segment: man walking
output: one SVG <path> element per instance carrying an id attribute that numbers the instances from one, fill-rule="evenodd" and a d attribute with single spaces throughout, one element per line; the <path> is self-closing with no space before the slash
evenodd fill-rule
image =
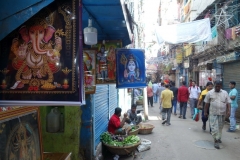
<path id="1" fill-rule="evenodd" d="M 154 82 L 152 86 L 153 94 L 153 99 L 154 103 L 157 103 L 158 101 L 158 86 L 156 82 Z"/>
<path id="2" fill-rule="evenodd" d="M 161 94 L 164 89 L 165 91 L 164 83 L 162 82 L 160 86 L 158 88 L 159 99 L 160 107 L 159 105 L 160 113 L 160 115 L 162 111 L 161 100 Z"/>
<path id="3" fill-rule="evenodd" d="M 230 118 L 230 128 L 226 131 L 231 132 L 235 132 L 236 128 L 236 121 L 235 114 L 238 107 L 238 102 L 237 104 L 238 98 L 238 92 L 236 88 L 235 89 L 236 83 L 237 82 L 231 81 L 229 84 L 230 89 L 231 89 L 229 93 L 229 96 L 232 101 L 231 104 L 231 112 L 229 120 Z"/>
<path id="4" fill-rule="evenodd" d="M 190 93 L 189 97 L 191 112 L 191 117 L 193 117 L 194 113 L 194 108 L 198 107 L 197 106 L 199 96 L 201 92 L 201 90 L 197 85 L 196 87 L 196 82 L 194 81 L 192 81 L 192 86 L 191 86 L 187 89 L 189 89 L 189 95 Z"/>
<path id="5" fill-rule="evenodd" d="M 148 85 L 147 88 L 147 92 L 148 106 L 150 106 L 151 105 L 152 108 L 153 106 L 153 95 L 152 86 Z M 149 105 L 149 104 L 150 104 L 150 105 Z"/>
<path id="6" fill-rule="evenodd" d="M 162 119 L 165 120 L 161 123 L 163 124 L 167 123 L 167 126 L 171 125 L 170 121 L 171 115 L 171 109 L 172 105 L 171 101 L 173 100 L 173 92 L 169 89 L 169 85 L 167 84 L 165 86 L 166 88 L 163 92 L 162 90 L 161 97 L 161 104 L 163 108 L 162 111 Z M 166 115 L 167 113 L 167 117 L 166 119 Z"/>
<path id="7" fill-rule="evenodd" d="M 211 82 L 207 82 L 206 87 L 206 89 L 201 92 L 198 102 L 198 109 L 202 109 L 202 121 L 203 123 L 202 128 L 205 132 L 206 128 L 206 122 L 208 121 L 208 117 L 204 116 L 204 108 L 205 104 L 204 100 L 206 95 L 208 92 L 208 91 L 212 90 L 213 86 L 213 83 Z M 202 103 L 202 106 L 199 105 Z M 209 114 L 209 109 L 208 112 Z M 211 133 L 211 128 L 210 131 Z"/>
<path id="8" fill-rule="evenodd" d="M 179 87 L 178 91 L 178 95 L 177 99 L 180 104 L 180 114 L 179 118 L 182 118 L 183 116 L 183 119 L 187 119 L 186 118 L 187 104 L 189 96 L 189 92 L 187 87 L 186 86 L 186 82 L 184 81 L 183 80 L 182 85 L 183 86 Z"/>
<path id="9" fill-rule="evenodd" d="M 172 101 L 172 114 L 174 109 L 174 115 L 178 115 L 176 113 L 177 105 L 177 101 L 178 89 L 179 88 L 175 87 L 175 82 L 172 82 L 171 85 L 170 89 L 173 93 L 174 97 Z"/>
<path id="10" fill-rule="evenodd" d="M 221 81 L 216 81 L 215 84 L 215 88 L 208 92 L 204 100 L 205 104 L 204 109 L 204 116 L 208 116 L 208 108 L 209 110 L 209 121 L 210 123 L 211 133 L 214 139 L 214 147 L 217 149 L 219 149 L 219 143 L 222 143 L 221 139 L 223 126 L 224 126 L 226 110 L 227 112 L 227 116 L 229 116 L 230 112 L 230 106 L 231 100 L 227 92 L 226 91 L 221 89 L 222 88 L 222 84 Z M 210 109 L 209 107 L 210 105 Z"/>

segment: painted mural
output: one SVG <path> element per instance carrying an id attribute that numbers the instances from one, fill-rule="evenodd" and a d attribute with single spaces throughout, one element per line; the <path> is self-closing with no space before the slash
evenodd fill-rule
<path id="1" fill-rule="evenodd" d="M 146 85 L 145 65 L 145 59 L 144 52 L 143 50 L 135 49 L 117 49 L 116 51 L 117 69 L 118 67 L 117 74 L 117 88 L 128 88 L 145 87 Z"/>
<path id="2" fill-rule="evenodd" d="M 74 93 L 78 93 L 77 74 L 76 62 L 77 54 L 78 41 L 76 37 L 77 33 L 76 22 L 77 15 L 75 2 L 74 0 L 70 3 L 60 4 L 54 3 L 42 10 L 37 14 L 4 39 L 1 43 L 0 52 L 1 59 L 0 60 L 0 94 L 4 95 L 8 101 L 9 99 L 18 100 L 17 94 L 25 94 L 25 96 L 21 96 L 20 100 L 31 99 L 38 100 L 40 96 L 31 98 L 31 95 L 39 94 L 44 95 L 48 94 L 59 95 L 76 95 L 75 99 L 80 97 Z M 58 96 L 53 97 L 49 96 L 42 96 L 46 100 L 63 100 Z M 69 101 L 74 100 L 74 98 L 68 98 Z M 61 96 L 65 99 L 68 97 L 65 96 Z M 81 67 L 79 70 L 82 71 Z"/>
<path id="3" fill-rule="evenodd" d="M 122 46 L 122 42 L 120 41 L 105 41 L 103 42 L 93 46 L 93 48 L 95 48 L 98 50 L 96 58 L 96 81 L 98 84 L 105 83 L 116 83 L 116 54 L 115 49 L 123 47 Z"/>

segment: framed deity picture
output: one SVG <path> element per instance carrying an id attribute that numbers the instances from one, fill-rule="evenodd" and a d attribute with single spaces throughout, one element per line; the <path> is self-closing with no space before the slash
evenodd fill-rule
<path id="1" fill-rule="evenodd" d="M 95 72 L 96 62 L 96 52 L 98 51 L 91 49 L 93 50 L 83 50 L 83 55 L 84 69 L 85 91 L 86 94 L 94 94 L 96 89 L 96 76 Z"/>
<path id="2" fill-rule="evenodd" d="M 108 41 L 100 42 L 92 47 L 97 49 L 96 62 L 96 82 L 97 84 L 110 83 L 116 83 L 116 54 L 115 49 L 123 47 L 122 46 L 122 42 L 118 40 L 110 40 L 112 41 Z"/>
<path id="3" fill-rule="evenodd" d="M 15 160 L 25 159 L 38 160 L 42 160 L 42 147 L 41 130 L 38 107 L 22 107 L 24 108 L 19 108 L 3 112 L 0 112 L 0 160 L 10 160 L 17 159 Z"/>
<path id="4" fill-rule="evenodd" d="M 30 105 L 54 105 L 58 104 L 69 105 L 78 105 L 85 103 L 83 97 L 83 68 L 82 51 L 79 46 L 79 39 L 76 35 L 79 33 L 78 23 L 79 19 L 78 14 L 79 13 L 78 0 L 71 0 L 69 1 L 54 2 L 41 10 L 35 15 L 25 22 L 10 34 L 0 41 L 0 104 L 10 105 L 14 106 L 15 105 L 21 104 L 25 106 Z M 69 12 L 77 16 L 72 20 L 68 13 Z"/>
<path id="5" fill-rule="evenodd" d="M 117 76 L 117 82 L 116 84 L 117 88 L 137 88 L 146 87 L 146 83 L 145 66 L 145 59 L 144 50 L 138 49 L 116 49 L 116 56 Z"/>

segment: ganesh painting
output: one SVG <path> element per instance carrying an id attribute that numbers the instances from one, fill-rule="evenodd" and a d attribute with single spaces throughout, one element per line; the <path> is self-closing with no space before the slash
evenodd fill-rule
<path id="1" fill-rule="evenodd" d="M 23 88 L 25 84 L 31 87 L 38 87 L 45 84 L 50 84 L 54 81 L 53 74 L 59 71 L 60 67 L 59 63 L 61 54 L 62 45 L 62 41 L 61 37 L 65 34 L 60 30 L 56 30 L 53 26 L 47 25 L 49 26 L 45 26 L 38 24 L 29 27 L 23 26 L 19 29 L 20 38 L 15 38 L 12 42 L 11 51 L 14 53 L 15 57 L 12 62 L 13 67 L 17 72 L 15 78 L 16 81 L 13 86 L 9 87 L 12 89 L 16 89 Z M 49 41 L 54 35 L 54 40 Z"/>
<path id="2" fill-rule="evenodd" d="M 82 101 L 83 87 L 83 77 L 78 76 L 83 74 L 83 65 L 79 65 L 79 63 L 83 63 L 83 59 L 81 59 L 83 53 L 79 49 L 79 38 L 75 35 L 79 35 L 79 29 L 77 25 L 78 13 L 79 8 L 78 7 L 75 0 L 70 1 L 54 2 L 41 10 L 3 39 L 0 43 L 0 101 L 2 99 L 6 101 L 10 100 L 45 101 L 72 101 L 77 102 Z M 72 19 L 73 18 L 70 16 L 75 15 L 76 19 Z M 72 15 L 68 14 L 71 12 Z"/>

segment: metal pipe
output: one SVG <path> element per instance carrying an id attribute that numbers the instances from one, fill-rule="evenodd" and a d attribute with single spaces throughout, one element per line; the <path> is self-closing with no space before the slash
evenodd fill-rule
<path id="1" fill-rule="evenodd" d="M 82 66 L 83 62 L 83 36 L 82 19 L 82 0 L 79 0 L 79 22 L 78 20 L 79 26 L 79 30 L 78 28 L 79 34 L 79 47 L 78 45 L 79 56 L 78 73 L 79 71 L 78 79 L 79 83 L 78 87 L 79 85 L 79 97 L 80 101 L 82 101 L 85 93 L 83 93 L 83 88 L 81 87 L 84 87 L 83 80 L 82 76 L 83 77 L 84 77 L 83 70 L 83 64 Z"/>

